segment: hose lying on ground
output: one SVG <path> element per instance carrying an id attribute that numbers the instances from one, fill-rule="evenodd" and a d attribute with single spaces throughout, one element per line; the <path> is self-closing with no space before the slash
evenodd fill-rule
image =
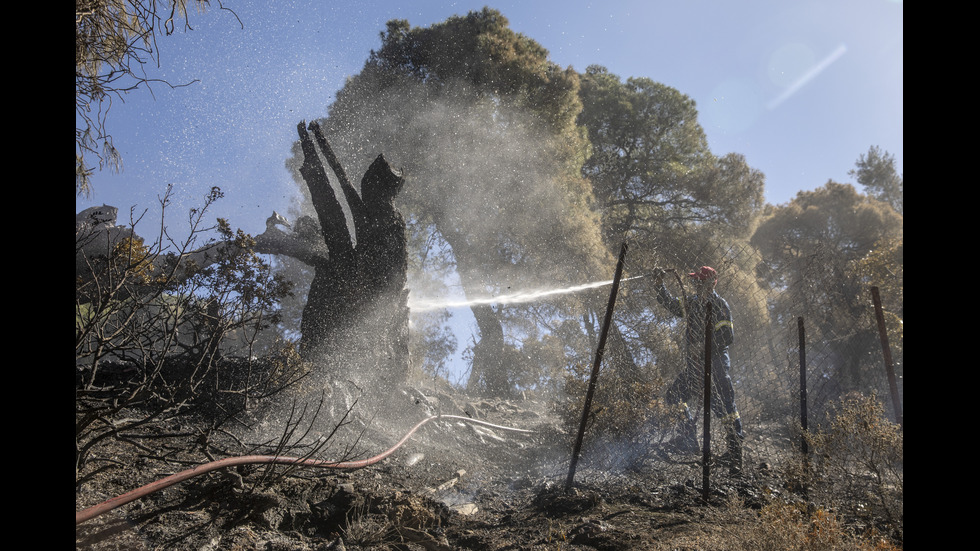
<path id="1" fill-rule="evenodd" d="M 199 475 L 222 468 L 251 464 L 279 464 L 336 469 L 357 469 L 377 463 L 388 457 L 400 447 L 421 427 L 431 421 L 441 419 L 456 419 L 493 428 L 511 431 L 529 433 L 534 431 L 492 424 L 467 417 L 451 415 L 435 415 L 423 420 L 410 429 L 404 437 L 387 451 L 367 459 L 351 461 L 327 461 L 308 458 L 261 455 L 254 455 L 231 457 L 203 464 L 161 479 L 76 513 L 76 525 L 87 521 L 115 508 Z"/>

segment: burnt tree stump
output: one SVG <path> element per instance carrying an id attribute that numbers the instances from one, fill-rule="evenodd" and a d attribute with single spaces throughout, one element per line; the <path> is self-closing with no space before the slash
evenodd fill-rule
<path id="1" fill-rule="evenodd" d="M 304 159 L 300 171 L 309 189 L 328 255 L 312 259 L 314 274 L 301 323 L 301 356 L 328 369 L 331 376 L 343 375 L 392 386 L 403 380 L 408 369 L 408 332 L 406 226 L 403 218 L 394 206 L 394 200 L 405 181 L 400 174 L 380 154 L 362 177 L 360 195 L 354 189 L 316 122 L 312 122 L 307 129 L 302 122 L 298 126 Z M 354 228 L 349 228 L 345 210 L 328 177 L 318 149 L 336 176 Z"/>
<path id="2" fill-rule="evenodd" d="M 276 213 L 266 221 L 266 231 L 255 237 L 255 252 L 288 255 L 312 267 L 314 274 L 302 316 L 300 354 L 335 381 L 341 377 L 386 390 L 404 380 L 409 368 L 408 336 L 409 318 L 407 279 L 406 223 L 393 204 L 405 181 L 380 154 L 362 176 L 360 193 L 353 187 L 317 123 L 299 123 L 298 128 L 304 158 L 300 171 L 310 192 L 317 220 L 301 216 L 292 232 L 284 232 L 277 227 L 289 223 Z M 118 208 L 105 205 L 91 208 L 76 215 L 76 299 L 81 303 L 93 300 L 77 282 L 92 278 L 99 262 L 104 263 L 112 248 L 126 238 L 136 237 L 132 230 L 115 225 Z M 219 242 L 151 266 L 158 273 L 172 262 L 201 267 L 214 263 L 221 252 L 239 246 L 233 242 Z M 342 199 L 330 182 L 321 155 L 336 176 Z M 183 277 L 194 271 L 175 271 L 167 276 Z"/>

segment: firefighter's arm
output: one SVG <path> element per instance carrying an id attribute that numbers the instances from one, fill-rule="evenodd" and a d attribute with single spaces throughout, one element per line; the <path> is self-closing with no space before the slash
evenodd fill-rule
<path id="1" fill-rule="evenodd" d="M 714 325 L 714 338 L 720 348 L 728 347 L 733 343 L 734 339 L 733 323 L 731 313 L 727 304 L 722 302 L 717 310 L 718 312 L 715 317 L 716 321 Z"/>
<path id="2" fill-rule="evenodd" d="M 684 317 L 685 314 L 680 299 L 672 296 L 666 288 L 664 284 L 660 282 L 657 292 L 657 301 L 664 306 L 674 315 L 678 317 Z"/>

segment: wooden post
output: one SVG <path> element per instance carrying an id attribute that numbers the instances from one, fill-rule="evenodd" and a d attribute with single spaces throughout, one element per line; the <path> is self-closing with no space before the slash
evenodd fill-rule
<path id="1" fill-rule="evenodd" d="M 806 366 L 806 343 L 805 334 L 804 319 L 802 316 L 798 318 L 798 328 L 800 376 L 800 418 L 802 431 L 801 444 L 802 451 L 805 461 L 809 453 L 806 435 L 808 428 L 807 389 Z"/>
<path id="2" fill-rule="evenodd" d="M 710 492 L 710 471 L 711 449 L 710 441 L 711 401 L 711 369 L 713 321 L 712 305 L 709 301 L 706 306 L 704 329 L 705 333 L 704 342 L 704 350 L 703 405 L 704 420 L 703 425 L 702 490 L 702 499 L 707 503 Z"/>
<path id="3" fill-rule="evenodd" d="M 880 290 L 874 285 L 871 290 L 880 338 L 885 364 L 893 406 L 896 418 L 902 430 L 904 430 L 903 413 L 900 397 L 897 386 L 897 381 L 891 354 L 879 291 Z"/>
<path id="4" fill-rule="evenodd" d="M 604 352 L 604 348 L 614 308 L 627 250 L 627 245 L 624 241 L 621 248 L 604 320 L 591 373 L 579 429 L 573 451 L 566 483 L 566 492 L 570 491 L 572 487 L 576 468 L 593 399 L 599 370 Z"/>

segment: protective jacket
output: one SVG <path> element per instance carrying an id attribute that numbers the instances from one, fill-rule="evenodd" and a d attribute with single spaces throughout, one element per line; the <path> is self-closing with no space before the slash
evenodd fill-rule
<path id="1" fill-rule="evenodd" d="M 713 290 L 705 301 L 694 295 L 690 296 L 684 301 L 670 295 L 665 286 L 661 285 L 658 291 L 658 301 L 677 317 L 685 318 L 687 322 L 686 335 L 686 341 L 689 358 L 692 352 L 698 357 L 702 355 L 704 348 L 705 327 L 707 303 L 712 305 L 713 332 L 712 337 L 713 352 L 717 355 L 724 351 L 733 343 L 734 337 L 732 317 L 728 303 Z M 685 302 L 690 311 L 685 313 Z"/>
<path id="2" fill-rule="evenodd" d="M 731 311 L 727 302 L 713 290 L 703 301 L 693 294 L 683 301 L 669 293 L 665 286 L 661 285 L 657 294 L 658 301 L 676 316 L 686 320 L 686 367 L 668 388 L 667 397 L 669 401 L 685 404 L 694 396 L 700 393 L 700 374 L 704 370 L 705 328 L 707 304 L 712 304 L 712 355 L 711 362 L 713 387 L 718 393 L 717 399 L 712 399 L 712 408 L 725 423 L 735 428 L 736 432 L 741 436 L 741 424 L 734 394 L 734 387 L 729 373 L 730 365 L 729 348 L 734 340 L 734 330 Z"/>

